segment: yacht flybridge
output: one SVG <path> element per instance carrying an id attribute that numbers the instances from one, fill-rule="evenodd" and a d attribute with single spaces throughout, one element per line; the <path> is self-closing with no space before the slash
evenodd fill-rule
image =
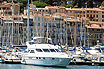
<path id="1" fill-rule="evenodd" d="M 34 37 L 32 41 L 30 41 L 26 42 L 27 48 L 27 52 L 25 52 L 22 54 L 22 58 L 21 63 L 24 64 L 40 65 L 47 66 L 58 66 L 65 67 L 70 63 L 71 59 L 66 53 L 63 53 L 59 51 L 57 47 L 51 44 L 51 39 L 50 38 L 40 37 Z"/>

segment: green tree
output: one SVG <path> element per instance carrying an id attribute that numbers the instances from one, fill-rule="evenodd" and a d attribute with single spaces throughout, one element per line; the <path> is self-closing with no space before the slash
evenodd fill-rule
<path id="1" fill-rule="evenodd" d="M 104 6 L 104 0 L 101 5 L 102 6 Z"/>
<path id="2" fill-rule="evenodd" d="M 75 6 L 77 4 L 77 0 L 74 0 L 74 2 L 73 6 Z"/>
<path id="3" fill-rule="evenodd" d="M 35 1 L 32 3 L 37 6 L 35 7 L 42 7 L 42 8 L 46 6 L 51 6 L 48 4 L 43 2 Z"/>
<path id="4" fill-rule="evenodd" d="M 64 4 L 59 5 L 62 6 L 66 7 L 66 5 Z"/>
<path id="5" fill-rule="evenodd" d="M 93 8 L 93 1 L 92 0 L 88 0 L 87 3 L 87 7 L 89 8 Z"/>
<path id="6" fill-rule="evenodd" d="M 58 2 L 62 0 L 44 0 L 42 1 L 53 6 L 54 1 L 55 2 Z M 63 0 L 65 1 L 67 0 Z"/>
<path id="7" fill-rule="evenodd" d="M 71 4 L 67 4 L 66 7 L 69 8 L 74 6 Z"/>
<path id="8" fill-rule="evenodd" d="M 80 9 L 82 5 L 80 4 L 82 3 L 81 0 L 77 0 L 78 6 Z"/>
<path id="9" fill-rule="evenodd" d="M 78 8 L 78 2 L 74 7 L 74 8 Z"/>
<path id="10" fill-rule="evenodd" d="M 24 13 L 23 12 L 24 10 L 23 7 L 24 9 L 23 3 L 19 3 L 20 7 L 20 12 Z"/>

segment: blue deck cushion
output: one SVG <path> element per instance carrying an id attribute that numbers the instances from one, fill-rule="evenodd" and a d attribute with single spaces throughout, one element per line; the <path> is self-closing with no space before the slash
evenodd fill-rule
<path id="1" fill-rule="evenodd" d="M 6 49 L 6 52 L 13 52 L 11 51 L 10 51 Z"/>
<path id="2" fill-rule="evenodd" d="M 75 49 L 71 49 L 68 51 L 75 51 L 76 49 L 76 47 L 73 48 Z"/>
<path id="3" fill-rule="evenodd" d="M 62 47 L 61 45 L 61 50 L 67 50 L 63 48 Z"/>

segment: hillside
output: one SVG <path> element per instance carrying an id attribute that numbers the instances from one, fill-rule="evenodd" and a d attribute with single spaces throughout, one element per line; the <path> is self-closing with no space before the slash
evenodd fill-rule
<path id="1" fill-rule="evenodd" d="M 64 6 L 65 7 L 81 8 L 81 7 L 85 7 L 85 4 L 87 2 L 87 7 L 89 7 L 89 8 L 91 7 L 92 9 L 93 7 L 98 7 L 101 6 L 101 4 L 103 2 L 103 0 L 73 0 L 73 1 L 72 0 L 29 0 L 30 1 L 30 3 L 32 3 L 38 7 L 45 7 L 45 6 L 56 6 L 57 5 L 57 6 Z M 27 6 L 28 0 L 13 0 L 13 2 L 15 2 L 15 3 L 19 3 L 21 7 L 20 8 L 21 8 L 21 12 L 23 12 L 25 6 L 26 7 Z M 12 2 L 12 0 L 1 0 L 2 1 Z M 68 1 L 72 1 L 72 4 L 69 3 L 68 5 Z M 31 2 L 31 1 L 33 1 Z"/>

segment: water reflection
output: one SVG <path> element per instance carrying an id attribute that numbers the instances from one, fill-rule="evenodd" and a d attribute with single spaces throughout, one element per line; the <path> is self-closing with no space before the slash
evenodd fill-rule
<path id="1" fill-rule="evenodd" d="M 66 68 L 54 67 L 48 67 L 40 66 L 28 65 L 22 65 L 21 69 L 68 69 Z"/>
<path id="2" fill-rule="evenodd" d="M 66 68 L 54 67 L 47 67 L 39 66 L 29 65 L 15 64 L 2 64 L 1 62 L 0 67 L 0 69 L 104 69 L 104 66 L 94 66 L 80 65 L 70 65 Z"/>

